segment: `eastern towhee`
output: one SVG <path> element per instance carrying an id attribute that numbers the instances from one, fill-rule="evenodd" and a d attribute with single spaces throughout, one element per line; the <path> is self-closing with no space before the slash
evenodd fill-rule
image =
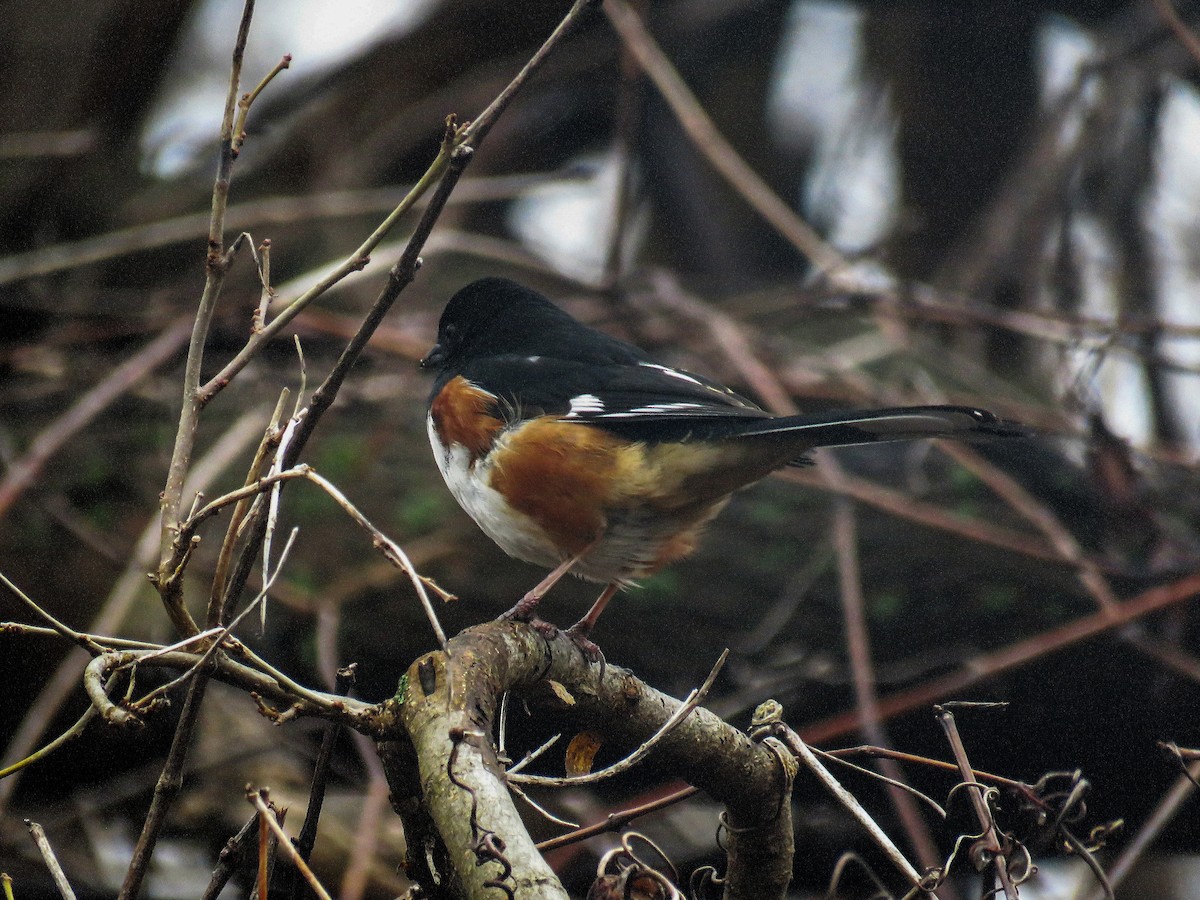
<path id="1" fill-rule="evenodd" d="M 503 278 L 484 278 L 465 286 L 450 299 L 440 319 L 437 343 L 420 365 L 437 373 L 429 404 L 428 431 L 437 465 L 456 500 L 508 555 L 553 569 L 504 616 L 529 621 L 540 599 L 566 572 L 606 586 L 595 604 L 568 632 L 592 658 L 598 651 L 586 638 L 614 592 L 690 553 L 703 526 L 721 510 L 733 492 L 786 465 L 804 463 L 803 454 L 814 448 L 933 437 L 963 439 L 1021 434 L 1021 430 L 978 408 L 931 406 L 776 417 L 712 379 L 657 363 L 638 347 L 584 326 L 534 290 Z"/>

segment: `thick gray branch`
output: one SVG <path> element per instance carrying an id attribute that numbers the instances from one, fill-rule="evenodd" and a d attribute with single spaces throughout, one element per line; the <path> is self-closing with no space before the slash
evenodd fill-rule
<path id="1" fill-rule="evenodd" d="M 598 666 L 587 664 L 575 646 L 563 636 L 548 640 L 528 625 L 493 621 L 451 639 L 446 651 L 431 653 L 413 663 L 394 702 L 396 713 L 411 738 L 419 767 L 421 803 L 430 813 L 453 871 L 434 873 L 445 884 L 458 884 L 466 897 L 497 898 L 508 888 L 522 898 L 566 898 L 565 892 L 535 848 L 513 805 L 492 746 L 493 720 L 501 694 L 512 689 L 565 712 L 567 705 L 549 686 L 552 681 L 571 694 L 570 718 L 604 734 L 607 742 L 633 747 L 655 734 L 681 703 L 653 689 L 625 670 L 609 665 L 601 679 Z M 651 756 L 656 769 L 671 771 L 726 804 L 738 852 L 731 855 L 729 899 L 783 897 L 791 871 L 790 778 L 787 757 L 753 740 L 700 707 L 661 739 Z M 389 779 L 396 797 L 410 796 L 416 786 L 389 765 Z M 383 759 L 404 759 L 405 753 L 390 754 L 384 745 Z"/>

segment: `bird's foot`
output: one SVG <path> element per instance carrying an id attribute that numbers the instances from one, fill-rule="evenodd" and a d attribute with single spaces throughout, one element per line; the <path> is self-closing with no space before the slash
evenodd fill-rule
<path id="1" fill-rule="evenodd" d="M 563 632 L 581 652 L 589 663 L 600 663 L 601 678 L 603 677 L 606 666 L 606 660 L 598 645 L 589 639 L 589 629 L 580 626 L 584 624 L 580 621 Z"/>
<path id="2" fill-rule="evenodd" d="M 530 623 L 535 621 L 534 611 L 542 598 L 532 591 L 527 594 L 511 608 L 499 616 L 498 620 L 507 620 Z"/>
<path id="3" fill-rule="evenodd" d="M 526 622 L 545 639 L 551 640 L 557 637 L 562 631 L 556 625 L 540 618 L 532 617 Z"/>
<path id="4" fill-rule="evenodd" d="M 514 621 L 528 624 L 533 628 L 543 637 L 549 640 L 557 636 L 561 632 L 557 626 L 534 615 L 534 611 L 541 598 L 527 594 L 523 599 L 498 617 L 498 621 Z"/>
<path id="5" fill-rule="evenodd" d="M 510 609 L 500 615 L 498 619 L 502 621 L 516 621 L 531 625 L 540 635 L 549 640 L 561 633 L 565 634 L 580 651 L 589 663 L 600 663 L 602 678 L 606 665 L 606 660 L 600 649 L 589 637 L 592 624 L 587 617 L 564 631 L 551 623 L 537 617 L 533 614 L 542 597 L 531 591 L 527 594 Z"/>

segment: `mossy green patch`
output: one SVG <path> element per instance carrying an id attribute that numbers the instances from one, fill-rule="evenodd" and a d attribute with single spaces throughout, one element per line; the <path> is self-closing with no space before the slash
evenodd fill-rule
<path id="1" fill-rule="evenodd" d="M 449 497 L 443 490 L 428 490 L 414 489 L 402 495 L 395 509 L 394 520 L 396 528 L 410 534 L 418 534 L 430 532 L 443 521 L 450 510 Z"/>

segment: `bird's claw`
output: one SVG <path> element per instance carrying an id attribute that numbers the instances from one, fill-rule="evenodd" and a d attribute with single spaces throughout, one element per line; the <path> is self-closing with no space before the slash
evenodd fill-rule
<path id="1" fill-rule="evenodd" d="M 499 616 L 499 620 L 531 623 L 539 620 L 535 618 L 534 611 L 542 598 L 531 593 L 527 594 L 511 608 Z"/>
<path id="2" fill-rule="evenodd" d="M 590 663 L 599 663 L 602 678 L 606 667 L 606 661 L 604 655 L 596 643 L 590 640 L 586 631 L 577 624 L 566 629 L 564 633 L 581 652 L 586 660 Z"/>

